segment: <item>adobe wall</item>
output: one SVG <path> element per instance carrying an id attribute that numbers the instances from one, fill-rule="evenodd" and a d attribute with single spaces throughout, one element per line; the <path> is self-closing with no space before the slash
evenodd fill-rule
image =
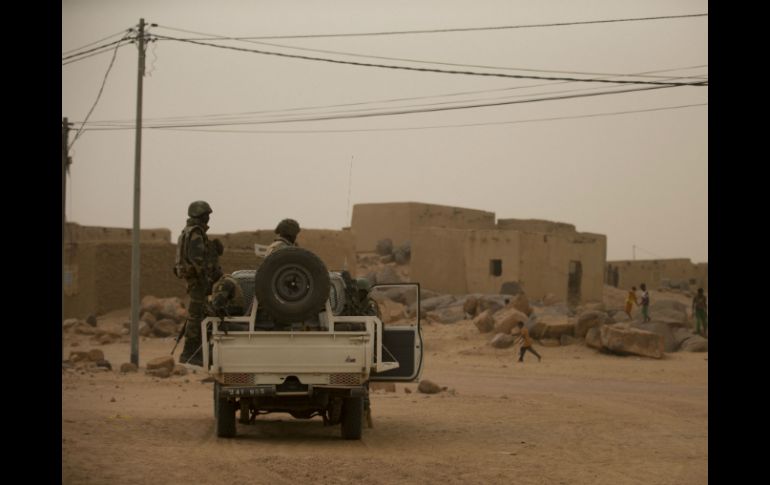
<path id="1" fill-rule="evenodd" d="M 495 214 L 491 212 L 448 206 L 410 202 L 388 203 L 357 204 L 353 206 L 352 227 L 357 252 L 371 252 L 375 250 L 377 241 L 386 238 L 391 238 L 395 246 L 414 239 L 416 231 L 421 228 L 432 227 L 459 229 L 493 229 L 495 225 Z"/>
<path id="2" fill-rule="evenodd" d="M 618 269 L 618 288 L 629 289 L 632 285 L 638 288 L 641 283 L 646 283 L 648 289 L 656 289 L 661 286 L 662 280 L 667 279 L 672 281 L 688 281 L 691 290 L 703 287 L 706 291 L 708 286 L 707 263 L 693 264 L 690 259 L 679 258 L 675 259 L 608 261 L 606 264 Z"/>
<path id="3" fill-rule="evenodd" d="M 465 250 L 466 231 L 462 230 L 435 228 L 423 228 L 415 231 L 412 237 L 410 272 L 411 281 L 420 282 L 422 288 L 450 294 L 462 294 L 467 293 Z"/>
<path id="4" fill-rule="evenodd" d="M 504 282 L 520 282 L 521 267 L 520 254 L 521 247 L 519 231 L 485 230 L 467 231 L 465 240 L 466 292 L 477 293 L 499 293 Z M 501 266 L 501 276 L 492 275 L 491 260 L 500 260 Z"/>
<path id="5" fill-rule="evenodd" d="M 604 281 L 604 270 L 606 262 L 607 240 L 606 235 L 587 233 L 577 233 L 568 239 L 570 243 L 570 260 L 580 261 L 582 265 L 581 302 L 586 302 L 595 301 L 599 302 L 603 301 Z"/>
<path id="6" fill-rule="evenodd" d="M 524 232 L 542 233 L 549 234 L 569 234 L 577 232 L 575 226 L 571 224 L 535 219 L 519 219 L 508 218 L 504 219 L 499 219 L 496 226 L 500 229 L 516 230 Z"/>
<path id="7" fill-rule="evenodd" d="M 318 255 L 326 265 L 329 270 L 354 269 L 356 265 L 355 248 L 352 233 L 347 230 L 302 229 L 299 234 L 297 240 L 298 245 Z M 254 251 L 254 244 L 267 245 L 273 242 L 276 236 L 273 230 L 257 230 L 234 233 L 228 233 L 223 235 L 213 234 L 208 235 L 209 239 L 219 238 L 222 242 L 227 251 L 232 250 L 245 250 L 251 252 L 253 263 L 249 268 L 256 268 L 257 260 Z"/>
<path id="8" fill-rule="evenodd" d="M 117 228 L 94 226 L 83 226 L 73 222 L 69 222 L 65 224 L 65 241 L 77 243 L 79 242 L 120 241 L 132 241 L 132 228 Z M 154 229 L 140 229 L 140 242 L 171 242 L 171 230 L 163 228 L 158 228 Z"/>

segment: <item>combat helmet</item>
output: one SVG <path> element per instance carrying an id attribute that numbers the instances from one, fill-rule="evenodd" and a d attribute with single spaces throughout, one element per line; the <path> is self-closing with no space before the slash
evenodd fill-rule
<path id="1" fill-rule="evenodd" d="M 360 291 L 364 291 L 368 292 L 372 286 L 367 278 L 357 278 L 355 281 L 355 287 Z"/>
<path id="2" fill-rule="evenodd" d="M 206 201 L 199 200 L 193 202 L 189 205 L 188 212 L 188 217 L 200 217 L 204 215 L 209 214 L 213 212 L 210 206 Z"/>
<path id="3" fill-rule="evenodd" d="M 279 235 L 292 237 L 296 237 L 300 230 L 299 224 L 296 220 L 290 219 L 285 219 L 279 222 L 274 232 Z"/>

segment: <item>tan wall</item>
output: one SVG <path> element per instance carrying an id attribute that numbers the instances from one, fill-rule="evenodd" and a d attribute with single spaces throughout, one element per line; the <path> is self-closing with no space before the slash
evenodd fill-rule
<path id="1" fill-rule="evenodd" d="M 569 245 L 565 239 L 549 234 L 526 232 L 522 232 L 520 237 L 521 243 L 520 259 L 521 263 L 521 273 L 520 282 L 528 297 L 535 300 L 544 298 L 548 293 L 552 294 L 560 301 L 566 301 L 567 291 L 567 280 L 569 268 Z"/>
<path id="2" fill-rule="evenodd" d="M 374 251 L 379 240 L 389 238 L 397 245 L 409 240 L 412 236 L 410 229 L 410 203 L 389 203 L 385 204 L 355 204 L 353 208 L 351 225 L 356 252 L 370 252 Z"/>
<path id="3" fill-rule="evenodd" d="M 444 293 L 457 294 L 467 293 L 465 254 L 465 245 L 466 231 L 449 229 L 433 228 L 426 228 L 415 231 L 411 241 L 412 245 L 411 252 L 410 275 L 412 281 L 419 282 L 423 288 Z"/>
<path id="4" fill-rule="evenodd" d="M 646 283 L 648 289 L 656 289 L 661 286 L 662 280 L 666 279 L 674 281 L 689 281 L 694 278 L 696 283 L 689 283 L 692 289 L 699 287 L 706 289 L 708 285 L 707 270 L 707 263 L 694 264 L 688 259 L 681 258 L 679 259 L 637 260 L 607 261 L 607 264 L 618 268 L 618 287 L 624 289 L 634 286 L 638 288 L 641 283 Z"/>
<path id="5" fill-rule="evenodd" d="M 606 255 L 607 241 L 606 236 L 598 234 L 582 233 L 578 233 L 570 239 L 570 259 L 580 261 L 582 265 L 581 302 L 597 301 L 599 302 L 603 301 L 604 274 L 604 270 L 606 263 Z"/>
<path id="6" fill-rule="evenodd" d="M 496 226 L 500 229 L 519 230 L 517 231 L 550 234 L 568 234 L 577 232 L 575 226 L 571 224 L 535 219 L 499 219 Z"/>
<path id="7" fill-rule="evenodd" d="M 485 211 L 440 205 L 411 202 L 404 203 L 358 204 L 353 206 L 352 227 L 357 252 L 370 252 L 375 250 L 377 242 L 382 239 L 390 238 L 395 246 L 415 239 L 415 231 L 421 228 L 434 227 L 460 229 L 493 229 L 495 225 L 495 213 Z"/>
<path id="8" fill-rule="evenodd" d="M 466 279 L 466 292 L 493 293 L 499 293 L 503 282 L 520 282 L 520 233 L 516 231 L 483 230 L 467 231 L 465 242 Z M 500 276 L 493 276 L 490 265 L 493 259 L 501 260 L 502 272 Z"/>
<path id="9" fill-rule="evenodd" d="M 356 263 L 355 250 L 352 233 L 346 230 L 341 231 L 317 229 L 302 229 L 298 236 L 297 241 L 299 246 L 305 248 L 319 256 L 324 262 L 329 270 L 355 269 Z M 251 252 L 253 263 L 247 268 L 254 268 L 258 265 L 254 249 L 254 244 L 268 245 L 274 240 L 276 236 L 273 230 L 258 230 L 245 232 L 229 233 L 223 235 L 209 234 L 210 239 L 219 238 L 227 250 L 242 250 Z"/>
<path id="10" fill-rule="evenodd" d="M 132 229 L 126 228 L 116 228 L 93 226 L 82 226 L 76 223 L 70 222 L 65 224 L 65 241 L 70 242 L 122 241 L 124 242 L 132 240 Z M 140 229 L 140 242 L 171 242 L 171 230 L 163 228 L 158 228 L 154 229 Z"/>

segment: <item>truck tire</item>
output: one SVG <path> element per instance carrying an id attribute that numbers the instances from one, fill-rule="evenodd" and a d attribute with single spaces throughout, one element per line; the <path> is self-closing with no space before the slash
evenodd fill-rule
<path id="1" fill-rule="evenodd" d="M 341 429 L 342 439 L 353 440 L 361 439 L 363 426 L 363 397 L 352 397 L 344 399 L 342 410 Z"/>
<path id="2" fill-rule="evenodd" d="M 223 399 L 219 399 L 216 420 L 216 431 L 218 437 L 229 438 L 234 437 L 236 433 L 236 422 L 235 418 L 236 406 L 234 402 Z"/>
<path id="3" fill-rule="evenodd" d="M 316 315 L 323 310 L 324 305 L 330 294 L 330 280 L 327 268 L 320 258 L 311 252 L 302 248 L 292 246 L 277 250 L 270 254 L 257 269 L 255 276 L 255 293 L 260 307 L 266 310 L 277 323 L 295 323 L 304 321 Z"/>

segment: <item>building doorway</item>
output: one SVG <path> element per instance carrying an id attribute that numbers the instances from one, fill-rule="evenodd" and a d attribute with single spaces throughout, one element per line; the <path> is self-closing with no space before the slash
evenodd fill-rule
<path id="1" fill-rule="evenodd" d="M 578 306 L 581 300 L 582 265 L 581 261 L 570 261 L 569 265 L 568 288 L 567 299 L 569 307 L 574 307 Z"/>

